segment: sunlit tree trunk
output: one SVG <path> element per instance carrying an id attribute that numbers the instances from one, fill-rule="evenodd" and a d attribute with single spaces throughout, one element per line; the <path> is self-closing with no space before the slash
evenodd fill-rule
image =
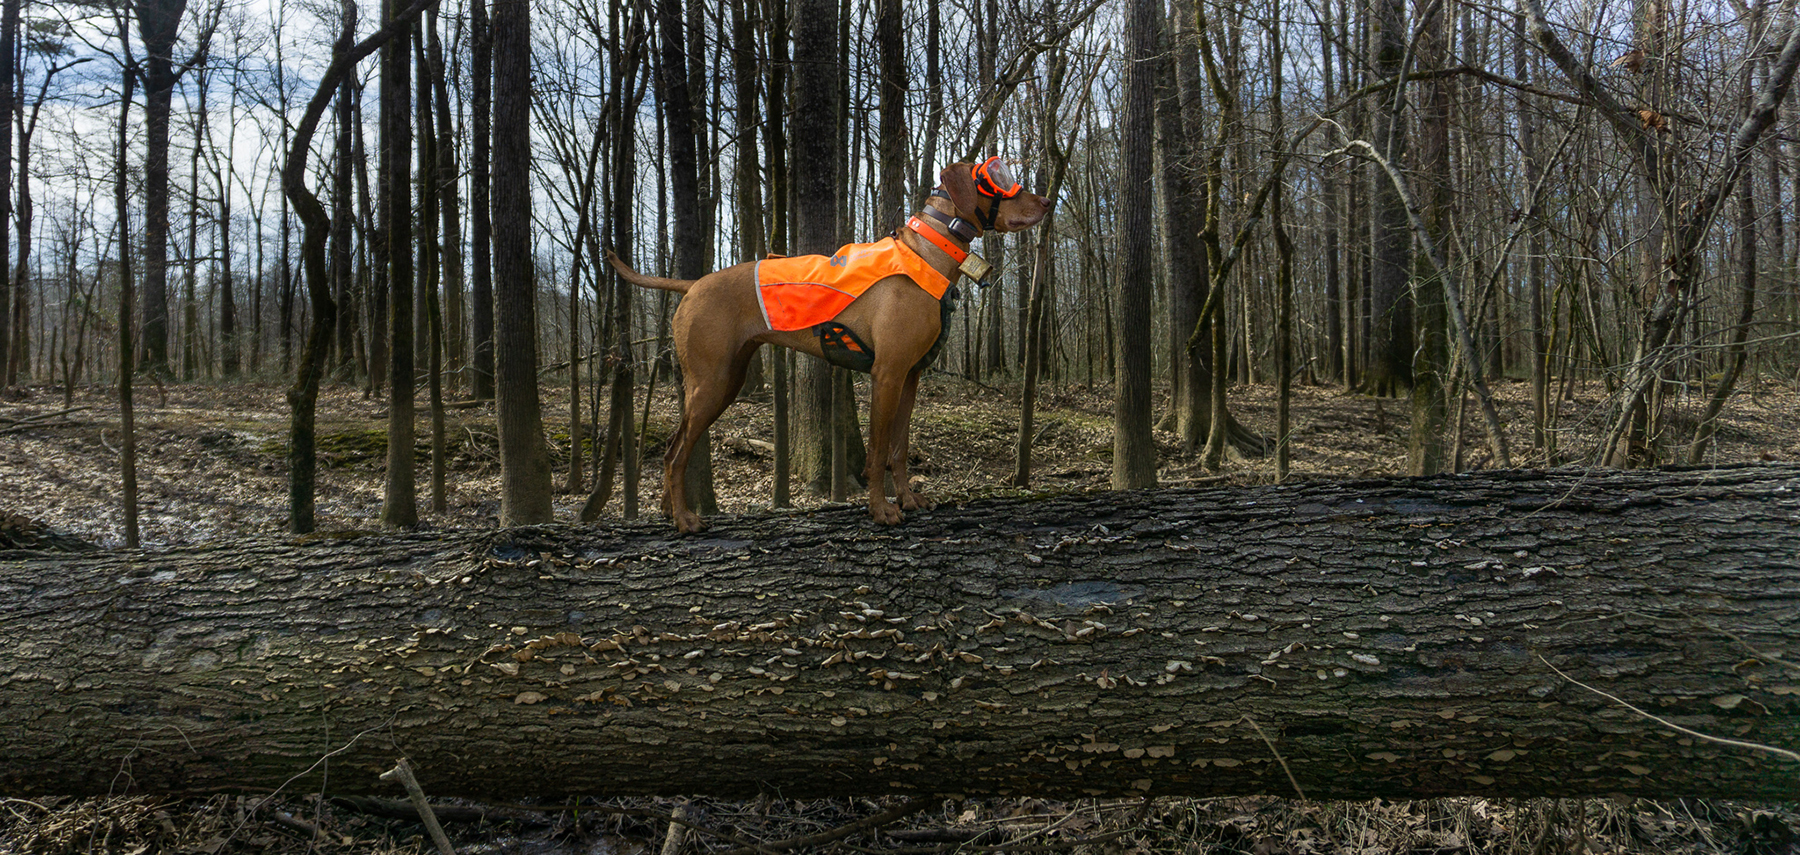
<path id="1" fill-rule="evenodd" d="M 1166 54 L 1158 64 L 1156 120 L 1160 159 L 1159 182 L 1166 213 L 1161 222 L 1165 248 L 1164 263 L 1170 291 L 1170 361 L 1172 426 L 1179 435 L 1183 452 L 1197 453 L 1206 436 L 1210 417 L 1208 352 L 1187 348 L 1187 343 L 1197 324 L 1208 293 L 1206 249 L 1199 236 L 1204 222 L 1204 165 L 1194 144 L 1204 130 L 1198 78 L 1199 55 L 1193 32 L 1193 17 L 1178 3 L 1172 15 Z"/>
<path id="2" fill-rule="evenodd" d="M 1455 385 L 1450 374 L 1449 322 L 1442 279 L 1425 269 L 1414 280 L 1412 301 L 1415 309 L 1411 378 L 1411 428 L 1408 444 L 1407 473 L 1413 475 L 1432 475 L 1453 469 L 1455 436 L 1450 428 L 1450 396 Z M 1438 79 L 1426 82 L 1419 123 L 1419 165 L 1426 226 L 1443 246 L 1451 227 L 1450 81 Z M 1453 17 L 1442 0 L 1430 2 L 1420 24 L 1419 52 L 1421 68 L 1439 69 L 1448 64 Z M 1396 193 L 1391 184 L 1384 184 L 1384 193 Z M 1399 237 L 1410 245 L 1410 237 L 1403 231 Z M 1405 216 L 1403 201 L 1399 211 Z M 1414 260 L 1423 267 L 1424 259 Z M 1402 121 L 1396 114 L 1396 127 Z"/>
<path id="3" fill-rule="evenodd" d="M 1152 346 L 1149 321 L 1154 280 L 1151 245 L 1154 168 L 1155 83 L 1162 18 L 1161 3 L 1156 0 L 1131 0 L 1127 8 L 1125 92 L 1121 136 L 1120 254 L 1122 258 L 1118 290 L 1118 355 L 1120 369 L 1115 395 L 1113 456 L 1111 482 L 1114 489 L 1135 489 L 1156 485 L 1157 449 L 1152 435 L 1151 388 Z"/>

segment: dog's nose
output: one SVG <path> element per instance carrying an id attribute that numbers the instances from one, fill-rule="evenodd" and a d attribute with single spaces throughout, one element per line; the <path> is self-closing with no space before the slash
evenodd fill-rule
<path id="1" fill-rule="evenodd" d="M 1056 199 L 1048 196 L 1040 196 L 1044 209 L 1048 211 L 1054 208 Z"/>

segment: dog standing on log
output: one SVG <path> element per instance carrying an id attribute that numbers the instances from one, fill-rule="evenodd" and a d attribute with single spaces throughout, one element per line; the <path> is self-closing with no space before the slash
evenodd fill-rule
<path id="1" fill-rule="evenodd" d="M 673 339 L 683 372 L 685 405 L 681 424 L 665 455 L 663 508 L 683 533 L 700 531 L 703 522 L 688 506 L 683 480 L 692 447 L 739 393 L 749 360 L 764 342 L 791 348 L 871 375 L 873 386 L 865 476 L 869 486 L 868 509 L 876 523 L 897 524 L 906 510 L 929 509 L 930 503 L 910 487 L 906 470 L 910 422 L 920 373 L 935 357 L 957 278 L 965 272 L 980 280 L 986 265 L 968 251 L 972 241 L 988 230 L 1013 233 L 1038 224 L 1047 214 L 1052 201 L 1023 190 L 999 157 L 980 164 L 958 163 L 946 167 L 925 206 L 890 236 L 874 243 L 845 245 L 836 255 L 769 259 L 735 265 L 691 281 L 640 275 L 608 251 L 608 260 L 625 280 L 638 286 L 685 294 L 672 320 Z M 885 496 L 884 475 L 892 471 L 898 506 Z"/>

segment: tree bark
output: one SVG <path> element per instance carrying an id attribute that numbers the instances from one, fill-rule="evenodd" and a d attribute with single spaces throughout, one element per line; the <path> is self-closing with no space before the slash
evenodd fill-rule
<path id="1" fill-rule="evenodd" d="M 790 172 L 793 225 L 792 251 L 796 254 L 832 254 L 839 246 L 837 210 L 843 190 L 836 171 L 845 142 L 837 127 L 838 99 L 837 81 L 841 59 L 835 48 L 839 12 L 836 0 L 797 0 L 787 5 L 792 15 L 792 115 L 787 119 L 792 158 Z M 803 483 L 815 493 L 829 494 L 834 466 L 844 465 L 832 456 L 832 367 L 822 360 L 799 359 L 794 386 L 791 458 Z M 784 26 L 778 20 L 770 26 Z"/>
<path id="2" fill-rule="evenodd" d="M 470 193 L 471 235 L 471 311 L 472 353 L 471 396 L 477 400 L 494 400 L 493 300 L 491 256 L 492 222 L 490 208 L 491 154 L 492 34 L 485 0 L 473 0 L 469 5 L 471 36 L 471 102 L 470 107 L 471 139 Z"/>
<path id="3" fill-rule="evenodd" d="M 1369 202 L 1370 323 L 1369 360 L 1362 377 L 1365 392 L 1390 398 L 1412 388 L 1411 365 L 1414 353 L 1412 299 L 1409 289 L 1412 260 L 1407 211 L 1394 186 L 1379 173 L 1370 173 Z M 1376 79 L 1393 79 L 1406 71 L 1408 13 L 1406 3 L 1382 0 L 1370 12 L 1372 66 Z M 1407 162 L 1408 134 L 1402 106 L 1406 87 L 1396 87 L 1391 94 L 1392 102 L 1372 116 L 1373 141 L 1381 156 L 1401 167 Z"/>
<path id="4" fill-rule="evenodd" d="M 143 74 L 145 101 L 144 211 L 142 252 L 143 270 L 143 320 L 144 370 L 162 374 L 168 371 L 169 310 L 167 292 L 167 261 L 169 222 L 169 125 L 173 90 L 179 78 L 172 55 L 187 0 L 138 0 L 134 8 L 145 55 Z"/>
<path id="5" fill-rule="evenodd" d="M 492 4 L 492 46 L 494 52 L 491 207 L 493 226 L 492 242 L 496 410 L 501 464 L 501 523 L 510 525 L 545 523 L 552 519 L 552 482 L 537 382 L 535 299 L 536 285 L 531 246 L 530 141 L 531 109 L 529 4 L 524 0 L 496 0 Z"/>
<path id="6" fill-rule="evenodd" d="M 196 793 L 238 789 L 368 793 L 402 753 L 433 795 L 505 797 L 654 793 L 745 797 L 777 786 L 788 797 L 909 792 L 1061 795 L 1303 793 L 1309 798 L 1615 794 L 1796 799 L 1800 786 L 1791 761 L 1674 732 L 1570 681 L 1577 679 L 1695 732 L 1791 748 L 1800 737 L 1800 699 L 1793 667 L 1800 630 L 1800 465 L 1660 472 L 1565 470 L 1218 489 L 1116 492 L 1026 502 L 989 501 L 912 516 L 899 532 L 875 531 L 858 510 L 716 520 L 706 537 L 672 539 L 662 524 L 235 541 L 209 547 L 71 555 L 0 552 L 0 733 L 0 791 L 24 793 Z"/>
<path id="7" fill-rule="evenodd" d="M 1209 430 L 1210 398 L 1208 383 L 1210 376 L 1209 352 L 1186 348 L 1187 337 L 1200 321 L 1199 313 L 1207 298 L 1206 248 L 1200 237 L 1205 220 L 1205 195 L 1204 162 L 1194 143 L 1205 130 L 1199 87 L 1199 62 L 1193 15 L 1178 7 L 1169 19 L 1168 55 L 1158 64 L 1159 79 L 1156 117 L 1160 188 L 1166 213 L 1161 222 L 1166 250 L 1162 256 L 1170 291 L 1170 408 L 1184 454 L 1198 452 Z"/>
<path id="8" fill-rule="evenodd" d="M 1120 263 L 1118 312 L 1121 333 L 1118 342 L 1120 373 L 1115 389 L 1112 485 L 1120 489 L 1151 487 L 1157 484 L 1157 451 L 1152 433 L 1151 384 L 1152 345 L 1149 322 L 1154 284 L 1152 262 L 1152 211 L 1156 173 L 1154 168 L 1155 84 L 1162 19 L 1161 4 L 1150 0 L 1134 0 L 1127 14 L 1125 91 L 1121 134 Z"/>
<path id="9" fill-rule="evenodd" d="M 411 36 L 409 31 L 401 33 L 400 40 L 382 46 L 380 64 L 382 175 L 384 206 L 381 227 L 386 236 L 382 244 L 384 279 L 380 286 L 387 290 L 387 343 L 390 396 L 387 439 L 388 444 L 384 499 L 379 519 L 387 526 L 408 527 L 418 523 L 415 458 L 415 375 L 412 316 L 413 238 L 410 180 L 412 163 L 411 94 L 406 40 Z M 384 0 L 387 21 L 399 19 L 400 0 Z"/>
<path id="10" fill-rule="evenodd" d="M 689 76 L 702 77 L 707 71 L 696 66 L 690 75 L 689 56 L 685 46 L 682 0 L 658 0 L 656 25 L 660 41 L 658 79 L 667 133 L 673 278 L 695 280 L 707 273 L 712 254 L 707 250 L 709 229 L 704 221 L 697 118 L 705 114 L 695 99 Z M 704 516 L 716 513 L 718 506 L 712 478 L 710 434 L 703 433 L 691 450 L 686 475 L 686 492 L 692 507 Z"/>
<path id="11" fill-rule="evenodd" d="M 10 270 L 10 231 L 12 210 L 13 146 L 11 117 L 16 107 L 15 68 L 16 43 L 20 22 L 22 0 L 4 0 L 0 5 L 0 116 L 7 119 L 0 122 L 0 386 L 10 386 L 12 378 L 5 375 L 6 355 L 12 352 L 10 313 L 4 309 L 10 305 L 11 278 L 8 274 Z"/>

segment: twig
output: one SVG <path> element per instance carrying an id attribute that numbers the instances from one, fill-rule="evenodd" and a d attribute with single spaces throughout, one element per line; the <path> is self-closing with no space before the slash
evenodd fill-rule
<path id="1" fill-rule="evenodd" d="M 406 759 L 400 757 L 394 769 L 380 775 L 381 780 L 393 782 L 397 780 L 405 787 L 425 826 L 441 855 L 455 855 L 455 851 L 438 822 Z"/>
<path id="2" fill-rule="evenodd" d="M 1546 660 L 1541 654 L 1533 654 L 1547 667 L 1559 676 L 1573 684 L 1608 699 L 1641 716 L 1677 732 L 1707 741 L 1734 747 L 1769 752 L 1796 762 L 1800 762 L 1800 753 L 1769 745 L 1715 736 L 1681 726 L 1639 708 L 1611 694 L 1588 685 L 1571 677 Z"/>
<path id="3" fill-rule="evenodd" d="M 1291 784 L 1302 801 L 1307 801 L 1308 799 L 1281 753 L 1255 720 L 1247 714 L 1242 719 L 1250 724 L 1264 742 L 1283 769 Z"/>
<path id="4" fill-rule="evenodd" d="M 291 776 L 249 808 L 246 816 L 253 816 L 265 806 L 271 803 L 285 790 L 288 785 L 310 774 L 335 756 L 348 751 L 364 737 L 387 727 L 393 722 L 391 718 L 381 724 L 364 730 L 355 734 L 344 744 L 322 755 L 305 769 Z M 221 849 L 228 848 L 229 843 L 247 824 L 247 819 L 233 827 Z"/>
<path id="5" fill-rule="evenodd" d="M 318 824 L 299 818 L 288 812 L 280 810 L 275 810 L 270 812 L 273 821 L 282 826 L 307 835 L 314 840 L 325 836 L 325 832 Z"/>
<path id="6" fill-rule="evenodd" d="M 70 407 L 59 411 L 14 417 L 10 416 L 0 417 L 0 424 L 23 427 L 31 425 L 67 415 L 74 412 L 93 409 L 93 405 L 84 405 L 82 406 Z"/>
<path id="7" fill-rule="evenodd" d="M 678 855 L 686 836 L 685 831 L 686 826 L 681 823 L 688 817 L 687 803 L 683 801 L 677 803 L 671 812 L 671 821 L 668 826 L 661 851 L 662 855 Z"/>

